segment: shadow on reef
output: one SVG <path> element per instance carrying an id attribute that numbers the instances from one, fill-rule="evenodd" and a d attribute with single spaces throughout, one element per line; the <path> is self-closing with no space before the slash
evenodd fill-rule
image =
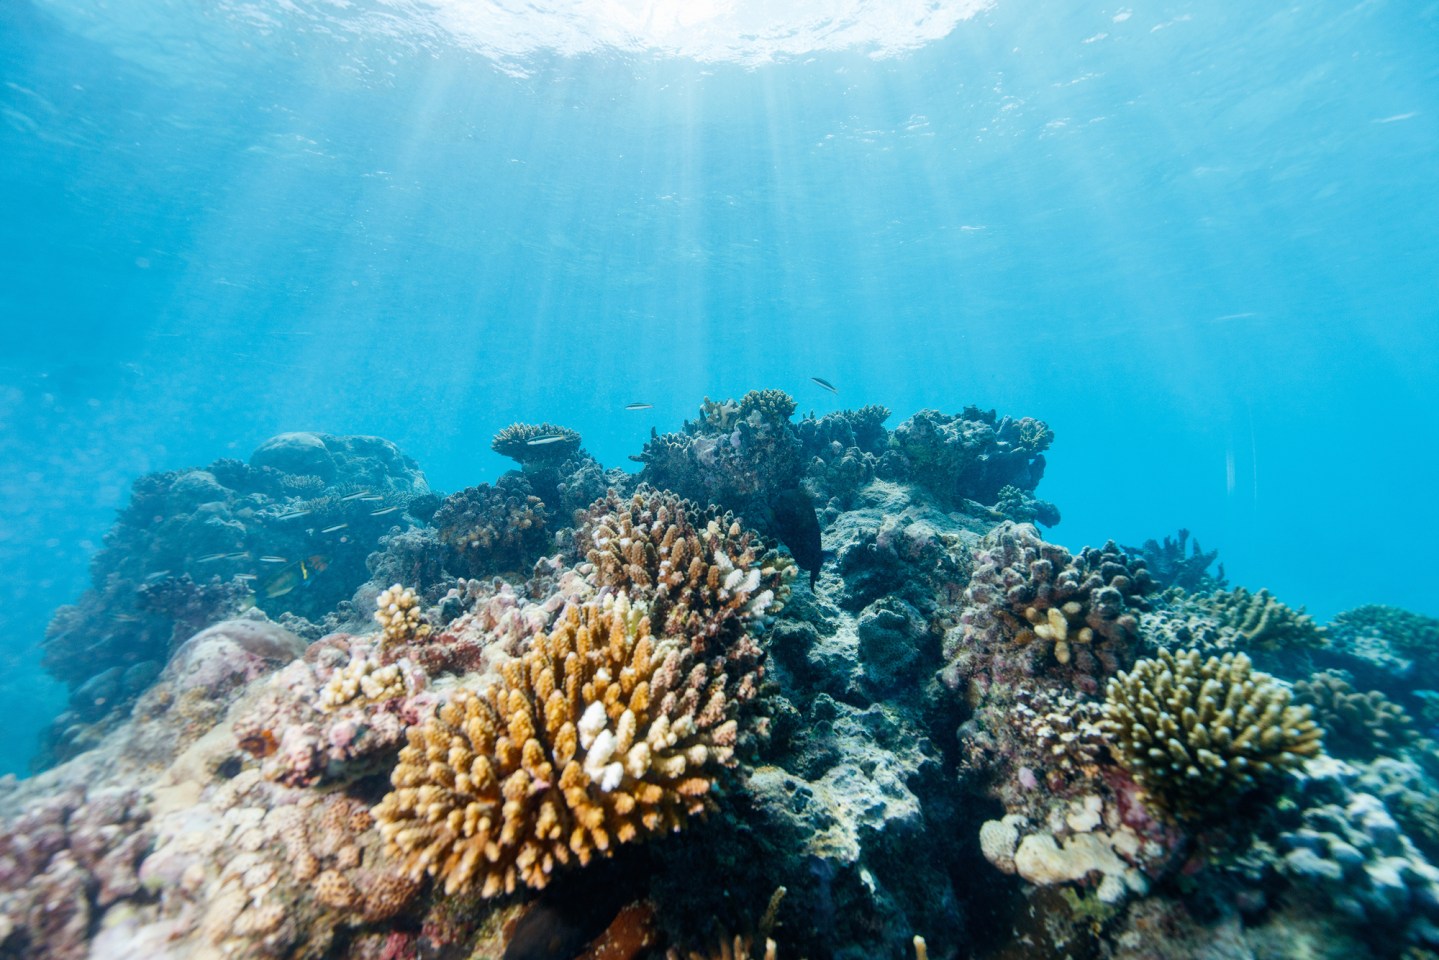
<path id="1" fill-rule="evenodd" d="M 1360 607 L 1323 626 L 1264 591 L 1229 586 L 1188 532 L 1125 550 L 1112 543 L 1073 552 L 1040 536 L 1059 511 L 1034 496 L 1053 435 L 1042 422 L 967 407 L 957 416 L 924 410 L 888 431 L 882 406 L 800 419 L 780 390 L 703 404 L 698 418 L 645 444 L 638 476 L 602 467 L 562 425 L 511 424 L 492 442 L 518 469 L 446 497 L 431 492 L 414 464 L 383 439 L 286 433 L 240 461 L 141 478 L 94 563 L 92 589 L 54 616 L 44 663 L 73 693 L 51 741 L 51 769 L 26 781 L 0 780 L 0 956 L 66 960 L 130 957 L 580 960 L 671 958 L 1267 958 L 1298 956 L 1420 960 L 1439 948 L 1439 749 L 1439 621 L 1384 607 Z"/>

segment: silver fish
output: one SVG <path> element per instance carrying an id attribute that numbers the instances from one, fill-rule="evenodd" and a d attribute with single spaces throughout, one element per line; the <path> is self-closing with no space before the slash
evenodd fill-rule
<path id="1" fill-rule="evenodd" d="M 322 529 L 320 533 L 325 534 L 338 531 L 347 527 L 349 523 L 342 523 Z"/>
<path id="2" fill-rule="evenodd" d="M 535 437 L 526 442 L 526 446 L 541 446 L 563 441 L 567 438 L 562 434 L 548 434 Z"/>
<path id="3" fill-rule="evenodd" d="M 640 402 L 626 404 L 624 408 L 627 411 L 641 411 L 651 409 L 653 408 L 653 404 Z"/>
<path id="4" fill-rule="evenodd" d="M 382 516 L 394 513 L 402 509 L 398 506 L 392 506 L 390 507 L 372 511 L 371 516 Z"/>
<path id="5" fill-rule="evenodd" d="M 356 492 L 341 498 L 339 502 L 349 502 L 354 500 L 361 499 L 371 496 L 370 491 L 364 490 L 365 491 Z"/>
<path id="6" fill-rule="evenodd" d="M 275 518 L 278 521 L 282 521 L 301 518 L 310 514 L 310 510 L 306 509 L 292 512 L 280 515 Z"/>
<path id="7" fill-rule="evenodd" d="M 269 563 L 289 563 L 288 559 L 284 557 L 271 555 L 269 556 L 262 556 L 259 558 L 260 562 Z"/>
<path id="8" fill-rule="evenodd" d="M 813 376 L 809 378 L 823 388 L 833 393 L 837 393 L 838 391 L 836 387 L 831 383 L 823 378 Z"/>

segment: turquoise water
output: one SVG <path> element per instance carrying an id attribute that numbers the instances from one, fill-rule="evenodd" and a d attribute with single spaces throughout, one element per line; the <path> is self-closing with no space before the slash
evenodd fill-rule
<path id="1" fill-rule="evenodd" d="M 1064 512 L 1049 540 L 1136 543 L 1186 527 L 1219 552 L 1232 581 L 1269 589 L 1322 618 L 1373 601 L 1439 615 L 1427 547 L 1438 539 L 1439 431 L 1439 5 L 1305 3 L 1265 12 L 1237 3 L 1124 6 L 997 2 L 918 38 L 901 21 L 828 47 L 796 27 L 774 60 L 741 39 L 634 32 L 608 47 L 568 48 L 599 29 L 581 13 L 495 27 L 460 5 L 10 1 L 0 8 L 0 317 L 7 345 L 0 355 L 0 612 L 10 730 L 3 764 L 18 770 L 64 695 L 36 666 L 48 614 L 84 589 L 88 562 L 137 475 L 240 456 L 285 429 L 378 434 L 397 442 L 441 492 L 496 478 L 509 464 L 488 450 L 493 431 L 516 419 L 564 422 L 605 465 L 627 466 L 653 427 L 675 430 L 703 399 L 774 386 L 795 394 L 802 413 L 885 403 L 899 420 L 926 406 L 953 412 L 970 403 L 1046 420 L 1057 435 L 1040 493 Z"/>

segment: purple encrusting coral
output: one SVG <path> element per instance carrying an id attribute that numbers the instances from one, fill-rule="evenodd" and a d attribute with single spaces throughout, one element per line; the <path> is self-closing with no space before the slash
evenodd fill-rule
<path id="1" fill-rule="evenodd" d="M 1110 544 L 1074 551 L 1040 537 L 1058 511 L 1034 495 L 1053 435 L 1042 422 L 968 408 L 955 416 L 926 410 L 888 430 L 883 406 L 799 419 L 784 392 L 763 390 L 703 407 L 680 432 L 651 437 L 640 478 L 603 468 L 565 427 L 515 424 L 495 439 L 521 468 L 446 498 L 429 492 L 415 465 L 379 439 L 282 434 L 251 459 L 141 478 L 96 563 L 94 589 L 55 616 L 45 656 L 74 692 L 53 744 L 55 767 L 26 781 L 0 780 L 0 956 L 58 960 L 192 957 L 411 960 L 432 956 L 633 960 L 705 955 L 717 941 L 760 953 L 763 931 L 781 957 L 858 959 L 913 954 L 980 958 L 1142 957 L 1160 925 L 1172 956 L 1270 956 L 1297 929 L 1312 956 L 1409 960 L 1439 951 L 1439 767 L 1433 743 L 1397 720 L 1434 723 L 1411 678 L 1436 673 L 1429 650 L 1394 633 L 1429 624 L 1386 608 L 1357 611 L 1329 635 L 1264 591 L 1183 592 L 1216 557 L 1171 543 L 1138 556 Z M 1331 727 L 1372 715 L 1368 737 L 1343 729 L 1331 758 L 1289 687 L 1318 662 L 1346 671 L 1300 687 Z M 1203 776 L 1217 786 L 1199 799 L 1171 779 Z M 1260 777 L 1233 759 L 1285 754 Z"/>

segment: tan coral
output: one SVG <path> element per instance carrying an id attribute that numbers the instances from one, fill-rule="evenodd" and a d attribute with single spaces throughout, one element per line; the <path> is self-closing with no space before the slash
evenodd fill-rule
<path id="1" fill-rule="evenodd" d="M 328 713 L 355 702 L 375 703 L 406 697 L 410 692 L 403 664 L 380 665 L 376 659 L 358 656 L 347 665 L 333 674 L 319 696 L 319 710 Z M 386 627 L 387 637 L 390 630 Z"/>
<path id="2" fill-rule="evenodd" d="M 449 894 L 477 887 L 485 897 L 515 890 L 518 886 L 545 887 L 555 867 L 608 855 L 614 845 L 677 829 L 712 803 L 709 793 L 718 770 L 732 763 L 736 698 L 717 662 L 699 662 L 681 642 L 651 636 L 648 618 L 621 593 L 596 604 L 569 607 L 549 634 L 541 634 L 521 656 L 504 664 L 500 681 L 477 693 L 461 689 L 431 720 L 412 728 L 391 780 L 395 789 L 373 810 L 381 832 L 408 877 L 437 876 Z"/>
<path id="3" fill-rule="evenodd" d="M 314 886 L 316 899 L 327 906 L 343 910 L 351 910 L 362 902 L 361 896 L 352 883 L 338 870 L 331 869 L 323 872 L 315 879 Z"/>
<path id="4" fill-rule="evenodd" d="M 377 609 L 374 617 L 381 627 L 385 637 L 384 646 L 391 647 L 424 640 L 430 636 L 432 628 L 424 616 L 417 596 L 414 591 L 399 584 L 395 584 L 378 595 L 376 602 Z"/>
<path id="5" fill-rule="evenodd" d="M 784 578 L 793 568 L 766 553 L 759 538 L 743 528 L 733 516 L 702 508 L 669 493 L 642 486 L 632 497 L 622 498 L 613 493 L 591 507 L 576 536 L 593 569 L 590 575 L 596 586 L 626 590 L 633 599 L 648 602 L 655 630 L 664 637 L 688 637 L 696 653 L 704 656 L 722 649 L 730 660 L 758 660 L 758 649 L 742 637 L 746 623 L 780 611 L 789 592 Z"/>
<path id="6" fill-rule="evenodd" d="M 1230 654 L 1202 661 L 1195 650 L 1176 655 L 1161 650 L 1157 659 L 1137 661 L 1132 671 L 1109 681 L 1101 725 L 1116 759 L 1157 803 L 1180 817 L 1199 818 L 1222 811 L 1270 775 L 1294 768 L 1322 750 L 1322 735 L 1307 706 L 1292 706 L 1289 688 L 1266 673 L 1255 671 L 1245 654 Z"/>

